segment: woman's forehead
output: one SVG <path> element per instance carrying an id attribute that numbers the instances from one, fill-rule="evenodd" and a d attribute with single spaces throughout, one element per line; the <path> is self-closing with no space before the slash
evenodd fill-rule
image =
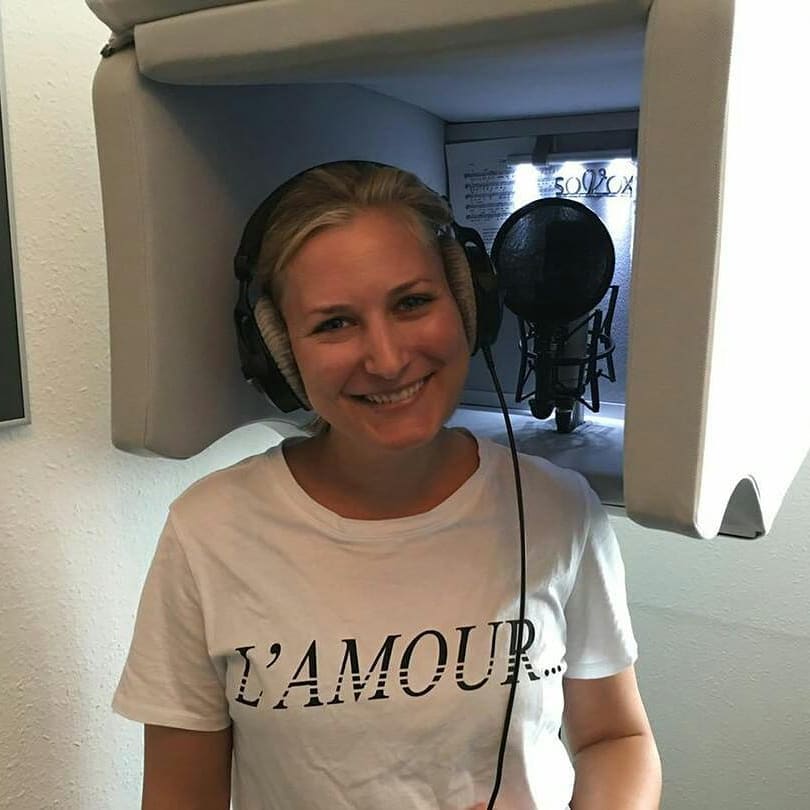
<path id="1" fill-rule="evenodd" d="M 437 281 L 444 277 L 443 265 L 438 248 L 427 244 L 418 236 L 410 218 L 393 211 L 374 210 L 360 213 L 348 223 L 323 228 L 306 241 L 287 266 L 285 287 L 308 295 L 331 295 L 343 291 L 381 290 L 392 289 L 418 279 Z"/>

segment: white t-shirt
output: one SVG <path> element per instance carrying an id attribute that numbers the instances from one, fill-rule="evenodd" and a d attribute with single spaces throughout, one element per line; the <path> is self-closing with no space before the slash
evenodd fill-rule
<path id="1" fill-rule="evenodd" d="M 234 810 L 381 810 L 465 810 L 490 796 L 515 655 L 520 577 L 519 532 L 511 457 L 507 448 L 479 438 L 479 468 L 455 493 L 429 512 L 393 520 L 344 519 L 312 499 L 293 478 L 280 446 L 202 479 L 173 503 L 144 587 L 131 648 L 112 706 L 118 713 L 143 723 L 210 731 L 233 725 L 234 748 L 232 798 Z M 617 673 L 635 661 L 637 652 L 626 601 L 623 567 L 617 541 L 599 501 L 580 475 L 534 457 L 520 456 L 527 532 L 527 606 L 517 690 L 498 806 L 504 810 L 564 810 L 572 795 L 573 769 L 559 735 L 563 705 L 562 677 L 597 678 Z"/>

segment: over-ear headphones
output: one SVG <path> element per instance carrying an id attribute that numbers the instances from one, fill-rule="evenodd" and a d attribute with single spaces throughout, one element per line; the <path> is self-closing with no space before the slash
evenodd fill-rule
<path id="1" fill-rule="evenodd" d="M 331 162 L 312 167 L 291 177 L 268 196 L 257 208 L 247 222 L 234 261 L 235 274 L 239 282 L 239 291 L 234 313 L 238 346 L 243 374 L 283 412 L 310 408 L 292 356 L 283 321 L 274 304 L 263 294 L 253 303 L 251 285 L 255 279 L 264 235 L 274 213 L 287 193 L 310 171 L 347 164 L 360 168 L 397 168 L 381 163 L 351 160 Z M 445 233 L 462 248 L 456 252 L 462 265 L 460 282 L 473 292 L 474 302 L 471 353 L 495 343 L 502 319 L 502 298 L 494 269 L 481 236 L 476 230 L 450 222 Z M 463 313 L 463 293 L 450 285 Z M 445 269 L 450 277 L 447 257 L 445 253 Z M 441 196 L 422 183 L 429 193 Z"/>

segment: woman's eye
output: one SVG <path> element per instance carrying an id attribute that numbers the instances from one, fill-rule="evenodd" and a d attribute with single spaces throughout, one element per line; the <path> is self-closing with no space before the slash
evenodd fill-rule
<path id="1" fill-rule="evenodd" d="M 329 332 L 341 329 L 346 324 L 346 319 L 341 317 L 334 317 L 323 322 L 316 327 L 314 331 L 316 333 Z"/>
<path id="2" fill-rule="evenodd" d="M 402 299 L 399 303 L 400 308 L 409 311 L 416 309 L 427 304 L 433 300 L 433 296 L 419 295 L 409 295 Z"/>

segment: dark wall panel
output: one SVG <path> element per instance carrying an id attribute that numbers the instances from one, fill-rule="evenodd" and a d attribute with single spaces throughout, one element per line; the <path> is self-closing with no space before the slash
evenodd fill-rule
<path id="1" fill-rule="evenodd" d="M 4 133 L 0 132 L 0 423 L 24 418 L 25 414 L 24 392 L 14 276 L 6 166 L 6 159 L 4 141 Z M 4 103 L 0 97 L 0 106 Z"/>

